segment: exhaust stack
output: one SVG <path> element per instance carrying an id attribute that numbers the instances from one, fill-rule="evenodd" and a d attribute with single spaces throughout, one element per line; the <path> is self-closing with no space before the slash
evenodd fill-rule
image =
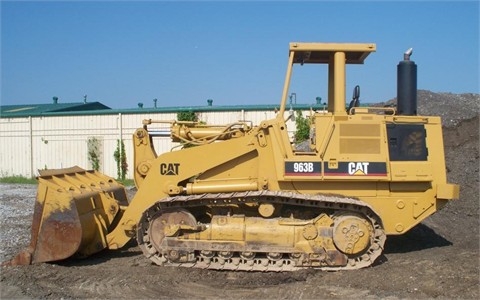
<path id="1" fill-rule="evenodd" d="M 397 109 L 399 115 L 417 115 L 417 65 L 409 59 L 414 49 L 410 48 L 404 53 L 404 60 L 399 62 L 397 69 Z"/>

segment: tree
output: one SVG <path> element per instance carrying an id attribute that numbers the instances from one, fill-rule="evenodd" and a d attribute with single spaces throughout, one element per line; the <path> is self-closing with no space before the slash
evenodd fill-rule
<path id="1" fill-rule="evenodd" d="M 198 118 L 195 112 L 191 111 L 184 111 L 182 112 L 178 112 L 177 115 L 177 120 L 180 121 L 188 121 L 197 122 L 198 120 Z"/>
<path id="2" fill-rule="evenodd" d="M 116 162 L 117 166 L 117 179 L 121 180 L 125 180 L 126 174 L 128 170 L 128 166 L 126 156 L 125 150 L 125 146 L 123 140 L 118 139 L 117 142 L 117 147 L 114 153 L 114 158 Z"/>
<path id="3" fill-rule="evenodd" d="M 295 138 L 295 143 L 298 143 L 297 144 L 309 139 L 310 135 L 310 120 L 304 117 L 303 116 L 301 111 L 297 111 L 296 113 L 297 115 L 295 120 L 296 126 L 296 131 L 294 136 Z"/>
<path id="4" fill-rule="evenodd" d="M 100 154 L 101 156 L 100 149 L 100 140 L 95 137 L 91 137 L 87 139 L 87 143 L 88 159 L 92 166 L 93 171 L 94 170 L 99 171 L 100 167 Z"/>

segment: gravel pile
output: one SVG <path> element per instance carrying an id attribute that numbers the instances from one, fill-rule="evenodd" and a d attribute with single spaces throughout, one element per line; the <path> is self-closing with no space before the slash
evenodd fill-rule
<path id="1" fill-rule="evenodd" d="M 432 116 L 441 116 L 443 126 L 448 127 L 453 127 L 458 125 L 461 120 L 473 118 L 479 114 L 480 110 L 480 95 L 471 93 L 458 94 L 446 93 L 436 93 L 425 90 L 418 90 L 417 95 L 417 111 L 419 115 Z M 384 102 L 376 104 L 374 106 L 392 105 L 396 105 L 397 101 L 397 97 Z"/>

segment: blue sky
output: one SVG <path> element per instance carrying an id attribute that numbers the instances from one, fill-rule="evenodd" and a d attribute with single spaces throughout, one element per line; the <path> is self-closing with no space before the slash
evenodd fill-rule
<path id="1" fill-rule="evenodd" d="M 206 99 L 214 99 L 213 105 L 248 104 L 279 104 L 285 75 L 289 42 L 365 42 L 377 44 L 377 52 L 370 55 L 364 65 L 348 66 L 347 71 L 347 102 L 351 96 L 351 91 L 356 84 L 361 85 L 361 100 L 365 102 L 385 101 L 396 96 L 396 66 L 407 48 L 414 47 L 412 58 L 418 65 L 418 88 L 436 92 L 479 93 L 479 1 L 400 1 L 315 1 L 275 2 L 238 1 L 182 2 L 160 1 L 138 2 L 115 1 L 41 2 L 1 1 L 1 105 L 18 104 L 51 103 L 53 95 L 59 97 L 60 102 L 82 102 L 84 95 L 88 95 L 88 101 L 99 101 L 113 108 L 133 108 L 141 101 L 145 107 L 152 107 L 154 98 L 158 99 L 158 106 L 187 106 L 206 105 Z M 317 96 L 326 99 L 326 69 L 303 66 L 294 70 L 291 92 L 297 93 L 297 103 L 314 103 Z"/>

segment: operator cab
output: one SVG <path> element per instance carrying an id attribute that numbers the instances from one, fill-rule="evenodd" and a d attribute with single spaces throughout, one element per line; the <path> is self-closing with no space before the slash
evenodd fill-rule
<path id="1" fill-rule="evenodd" d="M 376 45 L 371 43 L 290 43 L 289 54 L 289 60 L 279 114 L 281 117 L 285 111 L 290 85 L 292 71 L 294 64 L 326 64 L 328 68 L 328 112 L 337 115 L 346 115 L 345 105 L 346 101 L 346 93 L 345 89 L 346 83 L 346 64 L 363 64 L 367 56 L 372 52 L 376 51 Z M 353 106 L 358 101 L 360 89 L 355 87 Z"/>

